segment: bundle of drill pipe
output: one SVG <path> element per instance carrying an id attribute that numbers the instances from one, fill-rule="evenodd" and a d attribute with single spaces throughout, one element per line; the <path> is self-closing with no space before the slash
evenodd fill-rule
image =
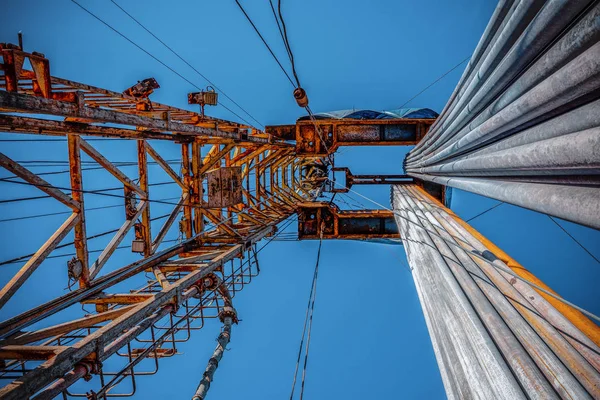
<path id="1" fill-rule="evenodd" d="M 599 229 L 600 222 L 600 4 L 596 1 L 568 0 L 542 1 L 538 0 L 500 1 L 456 88 L 438 119 L 423 140 L 407 156 L 404 166 L 408 175 L 425 180 L 458 188 Z"/>
<path id="2" fill-rule="evenodd" d="M 448 398 L 453 399 L 600 399 L 600 331 L 594 323 L 579 312 L 568 307 L 539 291 L 544 285 L 534 276 L 421 188 L 415 185 L 394 185 L 392 199 L 396 218 Z"/>

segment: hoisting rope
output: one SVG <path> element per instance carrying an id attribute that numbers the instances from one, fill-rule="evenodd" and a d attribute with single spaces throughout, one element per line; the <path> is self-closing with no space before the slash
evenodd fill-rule
<path id="1" fill-rule="evenodd" d="M 292 85 L 295 86 L 294 82 L 285 69 L 277 57 L 260 32 L 257 27 L 239 1 L 235 0 L 235 2 L 253 28 L 260 38 L 263 43 L 266 47 L 285 75 Z"/>
<path id="2" fill-rule="evenodd" d="M 318 272 L 322 245 L 323 233 L 323 227 L 321 230 L 316 261 L 309 297 L 303 328 L 297 359 L 290 397 L 290 400 L 293 400 L 294 393 L 296 385 L 299 367 L 305 338 L 306 338 L 306 345 L 303 365 L 301 386 L 300 393 L 300 400 L 302 400 L 305 386 L 306 372 L 310 347 L 310 342 L 315 302 L 317 291 Z"/>
<path id="3" fill-rule="evenodd" d="M 287 34 L 287 30 L 281 9 L 281 0 L 278 0 L 277 13 L 273 4 L 273 0 L 269 0 L 269 3 L 290 62 L 294 79 L 292 79 L 261 33 L 256 25 L 243 7 L 239 0 L 234 0 L 238 7 L 259 37 L 286 77 L 294 88 L 293 95 L 298 105 L 306 110 L 318 136 L 325 149 L 330 164 L 334 166 L 334 160 L 324 139 L 321 128 L 318 125 L 311 109 L 308 105 L 308 98 L 305 91 L 302 87 L 296 71 L 295 60 L 289 41 Z"/>

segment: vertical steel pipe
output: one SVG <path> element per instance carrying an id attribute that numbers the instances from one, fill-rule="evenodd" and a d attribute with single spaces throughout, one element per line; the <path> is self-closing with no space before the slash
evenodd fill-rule
<path id="1" fill-rule="evenodd" d="M 208 364 L 201 380 L 192 400 L 205 400 L 208 391 L 213 380 L 214 374 L 223 355 L 225 349 L 230 340 L 231 335 L 232 317 L 224 318 L 222 330 L 217 339 L 218 344 L 214 351 L 212 356 L 209 360 Z"/>
<path id="2" fill-rule="evenodd" d="M 496 256 L 499 251 L 478 238 L 466 225 L 440 203 L 427 195 L 421 188 L 415 185 L 398 185 L 393 187 L 392 195 L 395 216 L 411 268 L 446 390 L 449 398 L 560 398 L 571 399 L 600 398 L 600 349 L 595 341 L 600 336 L 600 329 L 589 321 L 585 333 L 559 310 L 524 279 Z M 595 332 L 589 334 L 590 326 L 595 326 Z"/>
<path id="3" fill-rule="evenodd" d="M 469 66 L 439 118 L 421 142 L 404 159 L 404 170 L 410 176 L 463 189 L 599 229 L 600 191 L 600 76 L 600 2 L 585 0 L 557 0 L 544 2 L 519 1 L 506 12 L 496 12 L 488 25 L 499 30 L 490 38 L 485 35 L 486 48 L 477 48 L 477 63 Z"/>

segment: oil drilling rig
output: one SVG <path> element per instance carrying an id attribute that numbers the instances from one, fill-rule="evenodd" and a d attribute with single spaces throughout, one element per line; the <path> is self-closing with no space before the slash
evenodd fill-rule
<path id="1" fill-rule="evenodd" d="M 188 339 L 211 318 L 223 322 L 217 346 L 193 398 L 204 398 L 237 319 L 234 297 L 259 273 L 258 242 L 269 242 L 297 216 L 297 239 L 401 239 L 404 245 L 448 398 L 600 398 L 600 328 L 591 320 L 599 318 L 560 297 L 517 262 L 452 212 L 445 201 L 453 186 L 600 230 L 600 7 L 599 2 L 501 1 L 446 107 L 438 118 L 396 113 L 309 116 L 289 125 L 268 126 L 262 131 L 247 125 L 206 116 L 203 106 L 217 103 L 217 93 L 209 90 L 189 94 L 189 103 L 201 105 L 200 114 L 149 100 L 159 83 L 148 77 L 121 93 L 52 76 L 50 61 L 42 53 L 27 52 L 21 44 L 0 44 L 0 132 L 64 137 L 68 153 L 70 186 L 57 186 L 0 152 L 0 164 L 20 182 L 38 189 L 70 210 L 63 223 L 0 290 L 2 308 L 72 231 L 75 254 L 65 267 L 73 286 L 64 295 L 0 322 L 0 374 L 6 383 L 0 390 L 2 399 L 98 398 L 117 397 L 120 382 L 143 383 L 146 376 L 157 372 L 161 358 L 175 356 L 177 342 Z M 122 200 L 123 223 L 97 257 L 88 249 L 86 198 L 108 193 L 86 190 L 82 153 L 120 182 L 119 194 L 108 194 Z M 334 165 L 333 155 L 340 146 L 415 146 L 404 161 L 405 175 L 354 175 L 348 167 Z M 392 185 L 391 206 L 375 210 L 341 210 L 333 200 L 319 201 L 322 193 L 343 193 L 361 184 Z M 93 138 L 133 142 L 137 147 L 137 175 L 129 176 L 94 147 Z M 182 192 L 177 200 L 155 199 L 151 194 L 148 164 L 157 165 Z M 139 260 L 109 271 L 103 269 L 130 232 L 135 234 L 130 248 L 141 255 Z M 179 148 L 180 172 L 156 149 L 158 142 Z M 173 207 L 158 230 L 152 228 L 154 204 Z M 82 379 L 90 384 L 86 393 L 72 393 L 71 386 Z M 164 240 L 170 230 L 180 230 L 181 240 Z M 120 359 L 119 368 L 107 371 L 108 360 Z M 298 92 L 297 101 L 303 107 L 306 93 Z M 58 314 L 67 322 L 51 323 Z M 74 312 L 79 303 L 88 310 Z"/>

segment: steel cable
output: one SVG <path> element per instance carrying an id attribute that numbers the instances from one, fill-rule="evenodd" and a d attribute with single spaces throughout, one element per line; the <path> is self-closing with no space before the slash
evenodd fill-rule
<path id="1" fill-rule="evenodd" d="M 70 0 L 75 4 L 87 13 L 93 17 L 107 27 L 132 44 L 169 70 L 182 79 L 199 90 L 203 90 L 200 87 L 188 79 L 171 67 L 159 59 L 151 53 L 143 48 L 125 35 L 109 24 L 80 4 L 74 0 Z M 252 124 L 227 107 L 221 104 L 221 106 L 237 117 L 248 125 L 252 126 Z"/>
<path id="2" fill-rule="evenodd" d="M 251 114 L 241 106 L 215 84 L 199 71 L 190 63 L 168 45 L 162 40 L 158 37 L 149 29 L 113 0 L 111 0 L 112 3 L 147 32 L 189 67 L 212 86 L 225 97 L 231 101 L 235 105 L 246 114 L 260 126 L 265 126 L 260 122 Z"/>
<path id="3" fill-rule="evenodd" d="M 300 399 L 302 399 L 304 393 L 306 373 L 310 347 L 310 342 L 314 310 L 314 306 L 316 298 L 318 273 L 322 244 L 322 229 L 321 231 L 321 236 L 319 242 L 315 267 L 313 275 L 312 281 L 306 313 L 303 328 L 297 359 L 290 397 L 290 400 L 293 400 L 294 393 L 296 385 L 302 350 L 305 338 L 306 336 L 306 341 L 305 354 L 302 373 L 302 377 L 300 393 Z"/>
<path id="4" fill-rule="evenodd" d="M 239 1 L 240 0 L 235 0 L 235 2 L 253 28 L 260 38 L 263 43 L 266 47 L 271 55 L 277 63 L 283 72 L 294 88 L 296 87 L 294 82 L 285 69 L 277 57 L 260 32 L 255 24 L 245 10 Z"/>
<path id="5" fill-rule="evenodd" d="M 600 317 L 589 311 L 555 294 L 528 280 L 523 278 L 510 269 L 499 266 L 494 263 L 491 263 L 492 266 L 500 270 L 529 285 L 539 291 L 581 312 L 587 316 L 595 320 L 600 322 Z M 389 208 L 374 200 L 351 189 L 348 190 L 378 206 L 393 213 L 397 217 L 404 220 L 409 224 L 413 223 L 409 218 L 404 217 L 397 211 Z M 476 256 L 485 262 L 490 262 L 484 257 L 473 253 L 473 256 Z M 445 241 L 448 246 L 459 246 L 453 243 Z M 342 185 L 332 181 L 336 185 L 343 187 Z M 423 229 L 428 230 L 427 229 L 420 227 Z"/>

